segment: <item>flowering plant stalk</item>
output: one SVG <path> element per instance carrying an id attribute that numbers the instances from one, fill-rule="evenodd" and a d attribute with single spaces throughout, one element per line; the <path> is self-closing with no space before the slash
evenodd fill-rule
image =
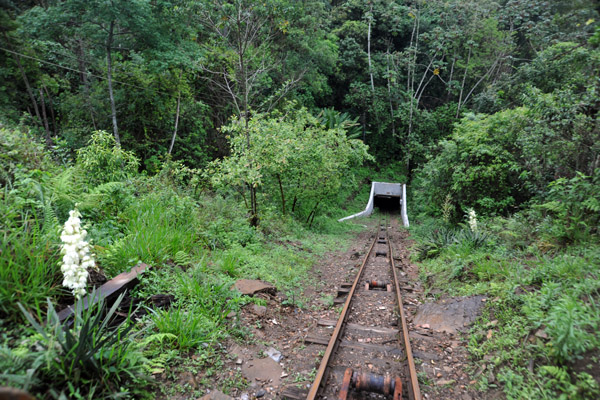
<path id="1" fill-rule="evenodd" d="M 467 215 L 468 219 L 468 224 L 472 232 L 476 232 L 477 230 L 477 218 L 475 210 L 472 208 L 470 208 Z"/>
<path id="2" fill-rule="evenodd" d="M 61 239 L 63 243 L 61 247 L 61 253 L 63 257 L 61 268 L 64 278 L 63 285 L 73 290 L 73 295 L 78 299 L 86 293 L 86 287 L 88 275 L 87 268 L 96 267 L 92 254 L 90 252 L 89 243 L 85 241 L 87 235 L 87 231 L 81 228 L 80 212 L 75 209 L 69 212 L 69 217 L 65 224 L 61 235 Z"/>

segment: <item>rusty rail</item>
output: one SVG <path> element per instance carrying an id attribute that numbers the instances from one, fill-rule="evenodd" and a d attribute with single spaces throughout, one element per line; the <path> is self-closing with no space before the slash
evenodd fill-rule
<path id="1" fill-rule="evenodd" d="M 381 231 L 385 227 L 381 226 L 376 235 L 364 259 L 344 304 L 342 311 L 329 342 L 313 383 L 307 396 L 307 400 L 315 400 L 320 389 L 331 357 L 336 350 L 339 342 L 339 337 L 347 318 L 353 296 L 364 271 L 366 265 L 373 251 L 375 244 L 382 243 Z M 410 400 L 422 400 L 414 360 L 410 343 L 408 329 L 401 294 L 390 241 L 386 231 L 385 239 L 388 245 L 388 251 L 386 255 L 389 257 L 394 279 L 393 285 L 396 290 L 397 302 L 400 315 L 402 330 L 402 339 L 399 339 L 405 350 L 406 357 L 408 366 L 409 380 L 407 387 L 408 393 Z M 345 375 L 340 394 L 341 398 L 346 398 L 350 387 L 360 387 L 356 381 L 358 375 L 354 374 L 351 369 L 347 369 Z M 394 392 L 394 400 L 401 397 L 402 384 L 398 377 L 391 385 L 385 386 L 384 394 Z M 375 282 L 370 282 L 375 286 L 380 286 Z M 378 376 L 372 379 L 380 379 Z M 392 285 L 385 285 L 389 288 Z M 393 387 L 391 391 L 389 389 Z"/>
<path id="2" fill-rule="evenodd" d="M 406 321 L 400 289 L 390 241 L 388 239 L 388 245 L 390 260 L 394 278 L 394 282 L 397 296 L 397 302 L 400 313 L 403 337 L 403 342 L 406 354 L 407 362 L 409 370 L 410 381 L 408 386 L 409 398 L 411 400 L 420 400 L 422 399 L 418 382 L 417 372 L 415 366 L 411 348 L 408 329 Z"/>
<path id="3" fill-rule="evenodd" d="M 364 259 L 348 295 L 340 316 L 333 333 L 330 339 L 326 350 L 318 370 L 314 381 L 307 396 L 307 400 L 314 400 L 321 385 L 324 376 L 331 356 L 337 347 L 338 339 L 344 323 L 347 317 L 351 301 L 360 279 L 366 264 L 377 240 L 379 233 L 377 233 L 374 240 L 369 249 Z"/>

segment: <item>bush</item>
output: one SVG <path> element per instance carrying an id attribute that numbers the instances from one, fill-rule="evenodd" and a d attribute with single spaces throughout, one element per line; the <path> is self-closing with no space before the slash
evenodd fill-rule
<path id="1" fill-rule="evenodd" d="M 600 169 L 597 169 L 592 177 L 583 174 L 579 172 L 571 179 L 561 178 L 550 184 L 546 203 L 536 206 L 552 217 L 544 222 L 543 231 L 545 236 L 562 244 L 578 242 L 589 240 L 591 235 L 598 235 L 600 223 Z"/>
<path id="2" fill-rule="evenodd" d="M 126 151 L 116 144 L 114 137 L 110 134 L 104 131 L 96 131 L 92 136 L 87 146 L 78 150 L 77 157 L 77 166 L 81 169 L 89 183 L 95 185 L 109 182 L 125 180 L 137 171 L 139 165 L 139 161 L 136 157 L 133 152 Z"/>
<path id="3" fill-rule="evenodd" d="M 424 188 L 417 195 L 416 201 L 426 203 L 432 212 L 437 213 L 441 212 L 442 208 L 453 209 L 451 218 L 455 223 L 461 220 L 463 211 L 472 208 L 476 210 L 477 214 L 488 215 L 506 214 L 531 197 L 524 187 L 524 181 L 522 177 L 523 169 L 519 164 L 519 151 L 516 145 L 517 139 L 523 128 L 529 121 L 524 107 L 500 112 L 493 115 L 467 115 L 457 126 L 451 139 L 441 141 L 438 155 L 432 158 L 424 165 L 417 178 L 418 187 Z M 448 198 L 455 207 L 448 207 Z"/>
<path id="4" fill-rule="evenodd" d="M 40 170 L 48 168 L 52 165 L 51 160 L 44 150 L 44 145 L 38 141 L 25 131 L 19 129 L 5 128 L 0 122 L 0 187 L 4 187 L 12 185 L 14 178 L 15 170 Z"/>

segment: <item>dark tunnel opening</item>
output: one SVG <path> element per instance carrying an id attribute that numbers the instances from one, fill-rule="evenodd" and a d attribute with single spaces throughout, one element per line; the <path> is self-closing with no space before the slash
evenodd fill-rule
<path id="1" fill-rule="evenodd" d="M 388 196 L 374 196 L 374 207 L 378 208 L 381 211 L 391 213 L 395 213 L 400 212 L 401 205 L 400 204 L 400 197 Z"/>

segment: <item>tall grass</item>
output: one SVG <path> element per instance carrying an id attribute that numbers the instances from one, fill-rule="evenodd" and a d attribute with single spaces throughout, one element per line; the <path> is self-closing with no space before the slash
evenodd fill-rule
<path id="1" fill-rule="evenodd" d="M 29 310 L 37 308 L 45 303 L 47 297 L 55 297 L 60 291 L 60 285 L 61 276 L 59 262 L 60 257 L 58 245 L 51 240 L 52 235 L 48 233 L 52 228 L 44 228 L 44 221 L 33 218 L 28 218 L 26 215 L 16 219 L 23 221 L 18 224 L 13 224 L 7 219 L 1 227 L 0 232 L 2 236 L 0 242 L 0 319 L 5 319 L 15 322 L 22 320 L 22 316 L 16 304 L 20 303 Z M 0 211 L 7 209 L 1 206 Z"/>
<path id="2" fill-rule="evenodd" d="M 197 218 L 194 212 L 195 205 L 191 203 L 183 204 L 181 199 L 176 197 L 169 199 L 157 194 L 150 194 L 140 199 L 130 206 L 123 216 L 127 219 L 125 236 L 103 251 L 99 252 L 99 258 L 102 267 L 108 276 L 114 276 L 128 269 L 141 261 L 150 264 L 160 264 L 169 259 L 173 259 L 178 252 L 191 253 L 196 246 L 198 238 L 197 227 Z"/>

